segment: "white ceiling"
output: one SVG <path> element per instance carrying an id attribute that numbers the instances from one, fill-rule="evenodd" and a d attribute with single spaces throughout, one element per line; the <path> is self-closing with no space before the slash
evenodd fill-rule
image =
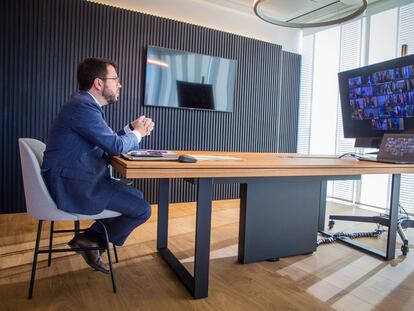
<path id="1" fill-rule="evenodd" d="M 267 0 L 259 5 L 260 12 L 264 12 L 266 15 L 278 20 L 287 21 L 303 16 L 300 21 L 295 19 L 296 22 L 308 22 L 315 21 L 342 15 L 348 12 L 353 11 L 362 4 L 362 0 L 279 0 Z M 253 0 L 202 0 L 225 7 L 243 11 L 250 14 L 253 14 Z M 369 0 L 370 5 L 375 2 L 381 2 L 387 0 Z M 312 11 L 316 11 L 311 14 L 307 14 Z"/>

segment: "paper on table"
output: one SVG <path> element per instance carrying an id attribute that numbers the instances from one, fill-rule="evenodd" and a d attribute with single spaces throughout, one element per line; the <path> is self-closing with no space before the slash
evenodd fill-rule
<path id="1" fill-rule="evenodd" d="M 243 159 L 235 157 L 227 156 L 218 156 L 202 155 L 198 155 L 188 154 L 192 157 L 193 157 L 199 161 L 243 161 Z"/>

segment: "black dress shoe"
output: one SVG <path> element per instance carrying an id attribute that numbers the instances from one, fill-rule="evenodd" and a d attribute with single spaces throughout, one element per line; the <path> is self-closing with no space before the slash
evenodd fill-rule
<path id="1" fill-rule="evenodd" d="M 84 251 L 75 251 L 80 254 L 81 254 L 87 264 L 96 270 L 105 273 L 109 273 L 109 270 L 104 263 L 102 258 L 100 255 L 99 250 L 86 250 Z M 85 248 L 98 247 L 97 243 L 89 240 L 85 234 L 81 233 L 76 235 L 72 240 L 67 243 L 72 249 L 81 248 Z"/>

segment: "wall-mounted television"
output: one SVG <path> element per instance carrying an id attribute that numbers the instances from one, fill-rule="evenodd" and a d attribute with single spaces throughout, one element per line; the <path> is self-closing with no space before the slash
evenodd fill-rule
<path id="1" fill-rule="evenodd" d="M 356 138 L 355 147 L 378 147 L 384 133 L 414 133 L 414 55 L 410 55 L 344 72 L 338 73 L 342 113 L 344 136 L 346 138 Z"/>
<path id="2" fill-rule="evenodd" d="M 236 61 L 231 59 L 210 56 L 188 52 L 157 47 L 149 46 L 147 50 L 145 90 L 144 105 L 149 106 L 170 107 L 179 108 L 200 109 L 229 112 L 233 112 L 236 72 Z"/>

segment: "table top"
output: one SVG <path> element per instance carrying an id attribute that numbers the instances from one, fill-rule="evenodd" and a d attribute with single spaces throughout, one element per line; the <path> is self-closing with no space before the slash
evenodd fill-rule
<path id="1" fill-rule="evenodd" d="M 113 157 L 111 163 L 117 171 L 121 173 L 125 178 L 186 178 L 231 177 L 300 176 L 328 176 L 372 174 L 414 173 L 414 164 L 397 164 L 362 161 L 357 160 L 353 158 L 346 158 L 338 159 L 331 156 L 311 156 L 298 154 L 278 153 L 255 153 L 233 152 L 187 151 L 173 151 L 178 154 L 235 157 L 243 160 L 241 161 L 199 161 L 195 163 L 182 163 L 174 161 L 130 161 L 120 157 Z"/>

